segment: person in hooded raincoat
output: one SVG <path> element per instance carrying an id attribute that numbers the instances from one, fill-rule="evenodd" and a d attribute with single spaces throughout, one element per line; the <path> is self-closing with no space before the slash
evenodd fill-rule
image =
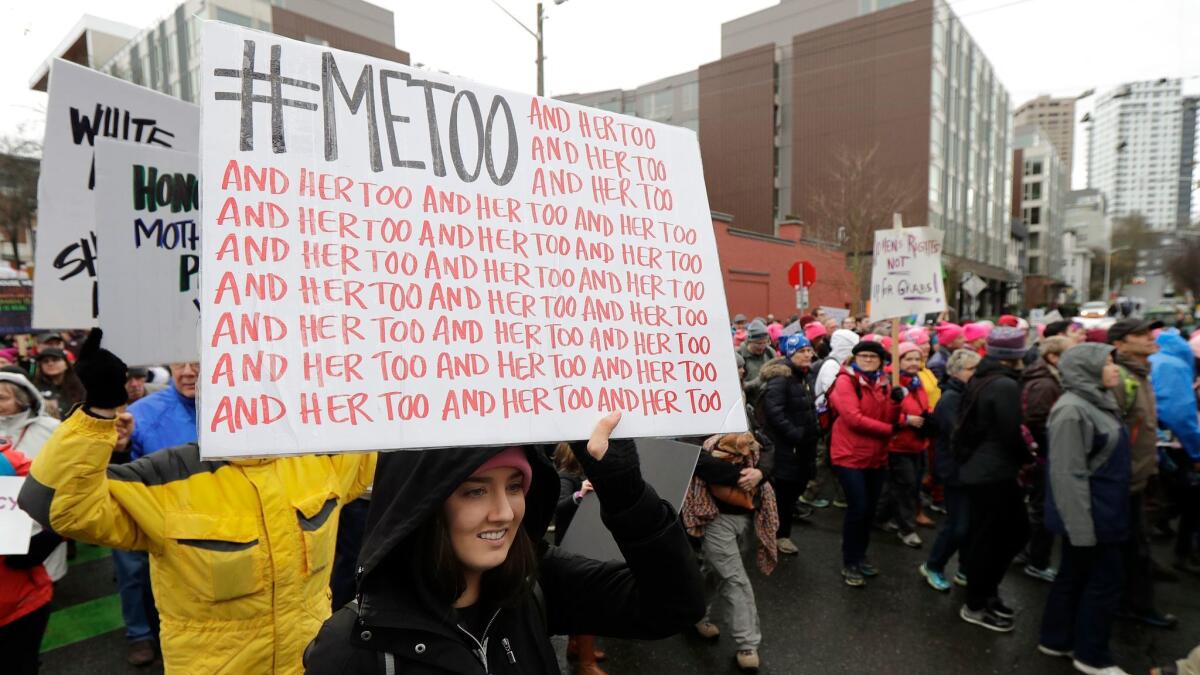
<path id="1" fill-rule="evenodd" d="M 542 541 L 558 502 L 561 482 L 545 454 L 528 447 L 465 447 L 391 453 L 381 456 L 360 564 L 358 599 L 328 620 L 305 653 L 306 671 L 315 675 L 373 673 L 416 675 L 435 673 L 560 673 L 550 634 L 581 634 L 659 640 L 688 628 L 704 617 L 705 605 L 701 574 L 676 512 L 642 478 L 633 440 L 608 440 L 620 414 L 602 419 L 589 440 L 571 445 L 599 501 L 602 518 L 626 560 L 602 562 L 569 554 Z M 468 500 L 480 500 L 481 509 L 468 506 Z M 479 547 L 495 547 L 480 555 Z"/>
<path id="2" fill-rule="evenodd" d="M 33 464 L 19 496 L 19 505 L 44 527 L 86 543 L 150 552 L 150 571 L 161 621 L 161 646 L 166 674 L 219 673 L 300 673 L 302 651 L 330 613 L 329 581 L 340 507 L 361 494 L 372 481 L 375 454 L 312 455 L 271 459 L 202 461 L 196 443 L 165 449 L 124 465 L 107 464 L 115 446 L 132 433 L 133 417 L 117 410 L 126 400 L 127 367 L 118 357 L 100 348 L 101 330 L 94 329 L 81 349 L 78 371 L 86 390 L 85 403 L 57 428 Z"/>

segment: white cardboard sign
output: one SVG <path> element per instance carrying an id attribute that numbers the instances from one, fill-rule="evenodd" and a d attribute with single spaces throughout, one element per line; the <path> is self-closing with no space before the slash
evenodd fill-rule
<path id="1" fill-rule="evenodd" d="M 6 476 L 0 478 L 0 555 L 22 555 L 28 552 L 29 541 L 32 534 L 33 521 L 17 504 L 17 499 L 25 478 L 21 477 Z"/>
<path id="2" fill-rule="evenodd" d="M 37 328 L 80 328 L 96 325 L 98 298 L 96 274 L 97 246 L 94 218 L 94 142 L 101 137 L 148 147 L 198 152 L 199 132 L 199 107 L 183 101 L 57 58 L 51 65 L 48 108 L 38 191 L 38 221 L 34 289 L 33 326 Z"/>
<path id="3" fill-rule="evenodd" d="M 728 358 L 728 316 L 696 135 L 688 130 L 488 87 L 467 80 L 209 21 L 203 31 L 201 370 L 200 446 L 205 457 L 242 456 L 552 441 L 586 438 L 598 419 L 614 409 L 625 413 L 616 435 L 648 437 L 740 431 L 747 426 L 733 360 Z"/>
<path id="4" fill-rule="evenodd" d="M 199 212 L 199 155 L 99 139 L 96 144 L 95 222 L 98 242 L 103 246 L 104 255 L 98 259 L 100 321 L 106 347 L 130 363 L 151 364 L 198 361 L 199 305 Z"/>
<path id="5" fill-rule="evenodd" d="M 941 256 L 944 231 L 931 227 L 877 229 L 874 242 L 870 313 L 869 318 L 872 322 L 909 315 L 941 312 L 946 309 L 945 290 L 941 274 Z"/>

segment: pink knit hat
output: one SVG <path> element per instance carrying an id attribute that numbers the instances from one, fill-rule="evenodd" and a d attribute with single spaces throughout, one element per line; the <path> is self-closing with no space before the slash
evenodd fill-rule
<path id="1" fill-rule="evenodd" d="M 886 350 L 890 350 L 892 342 L 891 337 L 872 333 L 864 336 L 861 341 L 866 342 L 876 342 L 882 345 Z"/>
<path id="2" fill-rule="evenodd" d="M 963 335 L 963 328 L 956 324 L 946 322 L 939 325 L 935 329 L 938 339 L 939 345 L 947 345 L 953 342 Z"/>
<path id="3" fill-rule="evenodd" d="M 918 328 L 913 328 L 906 332 L 904 336 L 906 340 L 914 343 L 918 345 L 928 344 L 931 341 L 928 333 L 925 329 L 917 327 Z"/>
<path id="4" fill-rule="evenodd" d="M 495 468 L 513 468 L 519 470 L 523 477 L 523 492 L 528 493 L 532 480 L 532 469 L 524 450 L 517 446 L 510 446 L 488 460 L 472 473 L 473 477 Z"/>
<path id="5" fill-rule="evenodd" d="M 1200 359 L 1200 331 L 1197 331 L 1191 338 L 1189 341 L 1190 346 L 1195 358 Z"/>
<path id="6" fill-rule="evenodd" d="M 979 323 L 967 323 L 963 329 L 964 340 L 969 343 L 981 339 L 986 339 L 991 331 L 991 327 L 987 325 Z"/>
<path id="7" fill-rule="evenodd" d="M 805 336 L 808 340 L 812 341 L 819 337 L 828 335 L 828 331 L 826 329 L 821 323 L 815 321 L 807 324 L 804 328 L 804 332 Z"/>
<path id="8" fill-rule="evenodd" d="M 920 351 L 919 345 L 910 341 L 904 341 L 899 344 L 898 351 L 899 358 L 901 358 L 908 352 Z"/>

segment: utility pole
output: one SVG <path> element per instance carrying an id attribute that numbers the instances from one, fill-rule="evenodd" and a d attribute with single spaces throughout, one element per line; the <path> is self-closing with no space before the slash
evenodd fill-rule
<path id="1" fill-rule="evenodd" d="M 541 98 L 544 94 L 544 62 L 543 39 L 543 6 L 541 2 L 537 2 L 536 40 L 537 88 L 536 93 Z"/>

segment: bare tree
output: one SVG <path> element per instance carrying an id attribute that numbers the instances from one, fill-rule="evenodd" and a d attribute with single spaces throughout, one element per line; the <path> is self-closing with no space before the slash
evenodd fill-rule
<path id="1" fill-rule="evenodd" d="M 917 186 L 911 181 L 907 184 L 886 177 L 879 171 L 875 159 L 878 149 L 876 145 L 868 149 L 853 150 L 843 146 L 836 152 L 825 182 L 816 189 L 810 201 L 808 229 L 817 238 L 840 244 L 861 294 L 869 292 L 874 230 L 891 226 L 893 213 L 902 212 L 912 204 L 917 193 Z"/>
<path id="2" fill-rule="evenodd" d="M 1175 255 L 1168 260 L 1167 271 L 1177 290 L 1190 292 L 1193 298 L 1200 298 L 1200 239 L 1193 237 L 1188 237 L 1182 240 Z"/>
<path id="3" fill-rule="evenodd" d="M 22 264 L 18 243 L 23 240 L 33 242 L 33 232 L 37 211 L 37 189 L 41 144 L 37 141 L 15 137 L 2 137 L 0 141 L 0 234 L 10 243 L 13 266 L 19 270 Z"/>
<path id="4" fill-rule="evenodd" d="M 1136 251 L 1158 247 L 1158 238 L 1143 215 L 1135 213 L 1115 220 L 1111 241 L 1111 286 L 1119 288 L 1135 276 L 1137 261 Z"/>

